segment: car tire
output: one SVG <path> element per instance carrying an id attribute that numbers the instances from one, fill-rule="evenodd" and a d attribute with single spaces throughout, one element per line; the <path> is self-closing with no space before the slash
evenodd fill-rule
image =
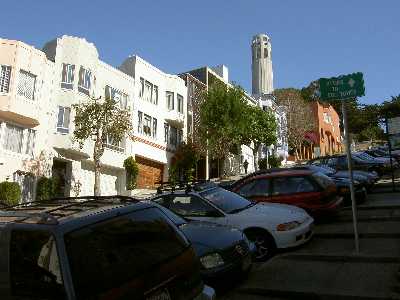
<path id="1" fill-rule="evenodd" d="M 274 238 L 266 231 L 262 229 L 250 229 L 246 231 L 245 230 L 245 234 L 250 241 L 254 243 L 256 248 L 256 252 L 254 255 L 254 261 L 266 261 L 275 254 L 276 250 L 276 244 Z"/>

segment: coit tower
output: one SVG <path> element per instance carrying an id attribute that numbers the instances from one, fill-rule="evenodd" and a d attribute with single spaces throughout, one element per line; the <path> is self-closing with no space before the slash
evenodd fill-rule
<path id="1" fill-rule="evenodd" d="M 271 94 L 273 91 L 273 72 L 272 68 L 271 47 L 271 41 L 269 37 L 265 34 L 260 34 L 253 36 L 251 47 L 252 49 L 252 94 L 255 95 Z"/>

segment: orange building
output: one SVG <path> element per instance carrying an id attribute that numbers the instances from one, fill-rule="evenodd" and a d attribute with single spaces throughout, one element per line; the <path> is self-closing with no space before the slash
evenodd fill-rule
<path id="1" fill-rule="evenodd" d="M 338 114 L 332 106 L 328 104 L 323 103 L 317 102 L 312 103 L 311 107 L 315 121 L 316 129 L 310 136 L 312 137 L 309 149 L 309 155 L 314 157 L 319 156 L 330 155 L 336 153 L 342 152 L 342 140 L 340 128 L 340 119 Z"/>

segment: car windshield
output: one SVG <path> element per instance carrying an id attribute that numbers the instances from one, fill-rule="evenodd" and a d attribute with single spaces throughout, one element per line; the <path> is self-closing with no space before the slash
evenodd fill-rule
<path id="1" fill-rule="evenodd" d="M 221 188 L 213 188 L 215 189 L 208 190 L 199 194 L 208 200 L 216 206 L 225 212 L 229 214 L 238 212 L 243 210 L 254 205 L 253 203 L 244 198 L 239 195 Z"/>

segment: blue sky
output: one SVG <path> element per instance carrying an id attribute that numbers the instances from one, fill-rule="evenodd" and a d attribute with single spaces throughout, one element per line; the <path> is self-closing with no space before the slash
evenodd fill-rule
<path id="1" fill-rule="evenodd" d="M 333 1 L 311 0 L 231 0 L 183 1 L 179 0 L 125 1 L 74 1 L 41 1 L 15 0 L 2 3 L 2 15 L 0 29 L 0 37 L 20 40 L 40 48 L 49 40 L 65 34 L 83 37 L 97 46 L 102 60 L 117 67 L 129 54 L 137 54 L 164 71 L 171 73 L 178 73 L 206 65 L 224 64 L 228 66 L 230 79 L 251 92 L 251 61 L 250 42 L 253 34 L 266 33 L 271 37 L 275 88 L 290 87 L 300 88 L 320 77 L 328 77 L 360 71 L 364 73 L 366 96 L 359 99 L 364 103 L 380 102 L 400 93 L 400 17 L 400 0 L 339 0 Z"/>

